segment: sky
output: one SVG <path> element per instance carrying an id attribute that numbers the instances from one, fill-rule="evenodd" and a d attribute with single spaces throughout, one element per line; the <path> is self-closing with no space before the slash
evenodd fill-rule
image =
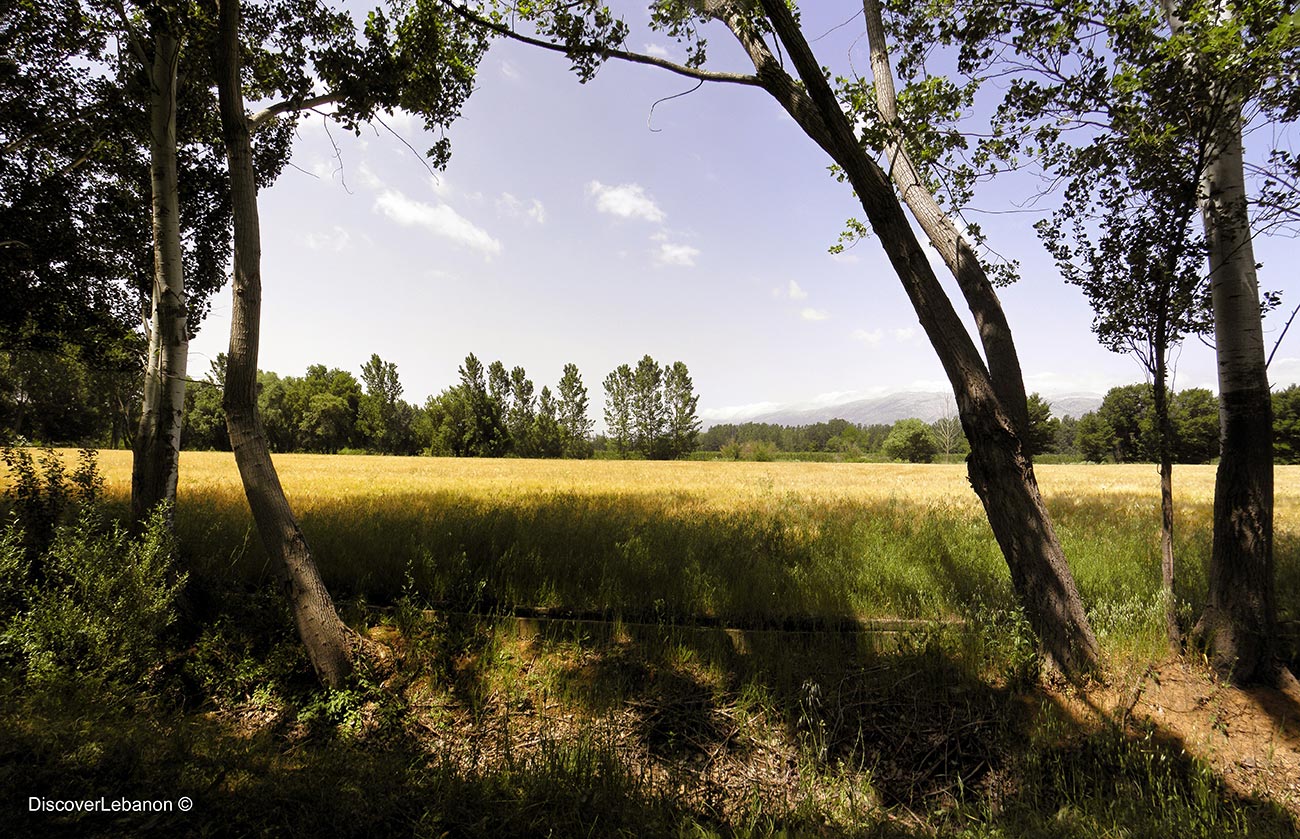
<path id="1" fill-rule="evenodd" d="M 538 388 L 556 386 L 565 363 L 576 363 L 592 398 L 592 417 L 600 421 L 605 375 L 648 354 L 660 362 L 684 361 L 692 374 L 704 424 L 734 420 L 779 407 L 809 407 L 904 391 L 948 391 L 948 383 L 877 240 L 867 238 L 838 256 L 828 253 L 848 219 L 862 213 L 850 190 L 828 172 L 829 161 L 764 91 L 709 82 L 686 96 L 696 83 L 657 68 L 610 62 L 586 86 L 579 83 L 562 55 L 498 41 L 480 65 L 477 88 L 451 130 L 452 158 L 445 172 L 429 172 L 422 154 L 435 141 L 410 114 L 398 113 L 354 137 L 316 114 L 300 123 L 292 164 L 260 197 L 264 295 L 259 368 L 299 376 L 313 363 L 358 372 L 373 352 L 397 364 L 406 400 L 417 404 L 457 382 L 457 369 L 467 354 L 524 367 Z M 999 292 L 1019 349 L 1027 389 L 1045 394 L 1094 393 L 1145 379 L 1135 359 L 1103 350 L 1090 330 L 1092 312 L 1079 290 L 1064 283 L 1031 226 L 1050 212 L 1051 203 L 1025 204 L 1041 183 L 1022 177 L 999 179 L 978 191 L 973 215 L 997 251 L 1021 262 L 1021 280 Z M 854 2 L 804 3 L 803 26 L 821 61 L 842 75 L 870 72 L 859 9 Z M 1283 291 L 1288 312 L 1300 295 L 1300 239 L 1275 237 L 1256 243 L 1262 287 Z M 229 341 L 229 287 L 213 298 L 211 314 L 191 346 L 190 373 L 200 378 Z M 1175 388 L 1215 387 L 1214 353 L 1194 338 L 1175 353 Z M 1300 380 L 1299 326 L 1285 337 L 1269 371 L 1276 387 Z M 706 29 L 713 69 L 750 71 L 728 32 Z M 681 60 L 681 47 L 635 24 L 628 48 Z M 963 312 L 955 285 L 935 256 L 939 276 Z M 1286 315 L 1265 322 L 1269 349 Z M 644 23 L 643 9 L 631 8 L 628 22 Z"/>

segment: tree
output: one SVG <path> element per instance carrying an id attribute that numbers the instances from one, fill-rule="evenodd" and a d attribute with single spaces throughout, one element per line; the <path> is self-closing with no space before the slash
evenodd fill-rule
<path id="1" fill-rule="evenodd" d="M 591 437 L 594 421 L 588 418 L 588 394 L 576 365 L 571 363 L 565 365 L 558 387 L 557 419 L 561 432 L 563 456 L 571 458 L 586 458 L 592 455 Z"/>
<path id="2" fill-rule="evenodd" d="M 1292 464 L 1300 463 L 1300 385 L 1292 385 L 1273 394 L 1274 436 L 1274 456 L 1277 463 Z"/>
<path id="3" fill-rule="evenodd" d="M 1051 406 L 1037 393 L 1032 393 L 1028 398 L 1027 404 L 1028 420 L 1028 432 L 1026 436 L 1026 444 L 1032 456 L 1053 451 L 1060 422 L 1053 418 Z"/>
<path id="4" fill-rule="evenodd" d="M 945 413 L 931 425 L 939 452 L 947 456 L 963 453 L 968 447 L 962 432 L 960 420 L 954 415 L 950 413 Z"/>
<path id="5" fill-rule="evenodd" d="M 391 454 L 401 452 L 404 447 L 405 438 L 409 435 L 409 419 L 400 399 L 403 390 L 395 363 L 383 361 L 377 354 L 373 354 L 360 370 L 366 393 L 358 408 L 358 430 L 376 450 Z"/>
<path id="6" fill-rule="evenodd" d="M 938 443 L 931 428 L 922 419 L 910 418 L 897 421 L 883 445 L 884 453 L 893 460 L 905 460 L 912 463 L 931 463 L 938 450 Z"/>
<path id="7" fill-rule="evenodd" d="M 630 403 L 634 447 L 647 459 L 657 459 L 666 456 L 665 435 L 668 419 L 663 390 L 663 369 L 648 353 L 638 363 L 633 373 Z"/>
<path id="8" fill-rule="evenodd" d="M 634 376 L 630 367 L 625 364 L 618 367 L 607 376 L 603 383 L 606 395 L 604 414 L 609 436 L 621 458 L 634 446 L 634 422 L 632 405 L 634 390 Z"/>
<path id="9" fill-rule="evenodd" d="M 538 399 L 538 407 L 530 435 L 536 456 L 547 458 L 557 458 L 564 455 L 564 440 L 561 427 L 557 419 L 558 405 L 549 387 L 544 385 Z"/>
<path id="10" fill-rule="evenodd" d="M 536 401 L 533 382 L 527 378 L 523 367 L 517 366 L 510 371 L 510 400 L 505 419 L 513 451 L 519 457 L 533 457 L 539 454 L 534 435 L 537 418 Z"/>
<path id="11" fill-rule="evenodd" d="M 216 50 L 221 118 L 229 160 L 235 236 L 234 299 L 225 402 L 230 438 L 253 515 L 268 555 L 278 558 L 287 580 L 288 594 L 299 633 L 318 676 L 331 687 L 340 687 L 352 671 L 353 661 L 361 645 L 360 638 L 340 620 L 280 484 L 256 415 L 256 362 L 258 347 L 261 291 L 259 222 L 256 198 L 257 189 L 248 119 L 244 110 L 241 73 L 239 0 L 221 0 L 219 8 L 219 39 Z"/>
<path id="12" fill-rule="evenodd" d="M 1207 463 L 1218 455 L 1219 433 L 1219 402 L 1209 390 L 1202 388 L 1191 388 L 1173 394 L 1170 400 L 1170 417 L 1173 429 L 1173 458 L 1175 462 L 1191 464 Z"/>
<path id="13" fill-rule="evenodd" d="M 1268 382 L 1243 159 L 1243 130 L 1250 114 L 1292 123 L 1300 106 L 1300 81 L 1291 70 L 1300 59 L 1300 31 L 1289 6 L 1269 0 L 1196 0 L 1145 7 L 1120 0 L 1094 0 L 1067 14 L 1044 14 L 1040 3 L 1005 4 L 974 0 L 946 5 L 941 16 L 930 17 L 921 29 L 908 29 L 913 41 L 957 46 L 964 75 L 1005 79 L 1014 70 L 991 135 L 971 158 L 986 166 L 991 156 L 1007 161 L 1024 152 L 1055 163 L 1066 137 L 1155 141 L 1154 170 L 1177 174 L 1168 184 L 1189 184 L 1200 216 L 1208 264 L 1221 404 L 1221 454 L 1217 483 L 1209 598 L 1195 632 L 1209 643 L 1215 668 L 1239 682 L 1270 680 L 1282 674 L 1275 652 L 1272 535 L 1272 485 Z M 978 89 L 978 77 L 961 89 Z M 1184 217 L 1176 209 L 1166 220 Z M 916 68 L 924 63 L 918 46 Z"/>
<path id="14" fill-rule="evenodd" d="M 539 20 L 540 33 L 564 39 L 562 43 L 518 34 L 504 24 L 480 17 L 452 2 L 444 6 L 490 31 L 567 54 L 583 81 L 590 78 L 601 61 L 610 58 L 660 66 L 695 79 L 758 87 L 770 94 L 832 161 L 851 186 L 905 290 L 953 388 L 971 453 L 967 460 L 969 476 L 1009 566 L 1020 601 L 1049 661 L 1067 673 L 1077 674 L 1096 666 L 1098 647 L 1037 486 L 1022 439 L 1027 424 L 1025 392 L 1011 334 L 991 282 L 976 253 L 936 205 L 927 182 L 905 180 L 905 170 L 913 170 L 897 141 L 888 101 L 882 100 L 884 146 L 889 146 L 894 183 L 863 145 L 843 102 L 828 81 L 785 0 L 665 2 L 656 5 L 651 24 L 688 39 L 698 24 L 718 20 L 731 32 L 754 65 L 755 75 L 704 70 L 704 42 L 691 43 L 686 65 L 620 49 L 627 27 L 597 4 L 552 1 L 517 8 L 518 18 Z M 901 187 L 919 222 L 958 281 L 962 295 L 976 322 L 983 358 L 932 270 L 922 245 L 908 223 L 894 185 Z M 883 34 L 867 7 L 874 67 L 887 68 Z M 780 61 L 763 38 L 771 34 L 786 60 Z M 875 92 L 884 93 L 887 74 L 877 69 Z"/>
<path id="15" fill-rule="evenodd" d="M 664 371 L 664 398 L 667 414 L 666 432 L 668 440 L 666 448 L 671 457 L 682 457 L 697 449 L 697 440 L 701 424 L 697 414 L 698 397 L 686 366 L 682 361 L 676 361 Z"/>
<path id="16" fill-rule="evenodd" d="M 1097 412 L 1106 422 L 1112 434 L 1114 442 L 1113 457 L 1117 463 L 1150 462 L 1155 459 L 1156 448 L 1152 439 L 1152 395 L 1149 386 L 1138 384 L 1110 388 Z"/>
<path id="17" fill-rule="evenodd" d="M 1116 449 L 1116 434 L 1110 424 L 1100 412 L 1087 412 L 1077 421 L 1077 444 L 1081 455 L 1086 461 L 1100 463 L 1113 456 Z"/>
<path id="18" fill-rule="evenodd" d="M 242 86 L 240 0 L 219 0 L 218 35 L 214 49 L 222 131 L 228 157 L 234 229 L 234 270 L 231 338 L 226 377 L 226 409 L 231 442 L 252 513 L 268 555 L 279 559 L 298 631 L 318 676 L 331 687 L 339 687 L 352 671 L 365 645 L 339 618 L 278 479 L 257 414 L 255 390 L 261 303 L 260 237 L 256 179 L 249 118 L 245 111 Z M 478 40 L 457 38 L 453 26 L 441 26 L 437 16 L 428 16 L 405 32 L 408 64 L 395 62 L 411 75 L 388 75 L 393 87 L 378 86 L 376 95 L 388 92 L 393 98 L 351 101 L 342 111 L 346 118 L 372 113 L 375 107 L 417 104 L 430 124 L 445 124 L 457 115 L 482 48 Z M 366 31 L 382 47 L 389 47 L 381 15 L 373 14 Z M 383 68 L 373 64 L 367 68 L 373 81 Z M 392 70 L 392 52 L 384 49 L 372 59 L 389 58 Z M 414 76 L 415 80 L 405 86 L 394 83 Z"/>
<path id="19" fill-rule="evenodd" d="M 509 379 L 499 361 L 493 364 L 506 378 L 495 377 L 497 396 L 489 391 L 481 363 L 472 352 L 466 357 L 464 365 L 458 369 L 461 382 L 459 398 L 463 398 L 470 422 L 461 445 L 465 455 L 479 457 L 498 457 L 505 453 L 509 443 L 508 431 L 505 427 L 500 399 L 509 397 Z"/>

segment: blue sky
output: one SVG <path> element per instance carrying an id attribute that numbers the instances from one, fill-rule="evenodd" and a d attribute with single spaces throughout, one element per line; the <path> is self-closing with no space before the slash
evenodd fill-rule
<path id="1" fill-rule="evenodd" d="M 684 361 L 693 375 L 706 424 L 777 405 L 810 405 L 898 391 L 948 389 L 945 378 L 877 241 L 868 238 L 839 257 L 826 252 L 857 207 L 850 190 L 827 172 L 828 159 L 761 90 L 713 84 L 650 108 L 661 98 L 688 91 L 694 83 L 655 68 L 609 63 L 592 83 L 580 86 L 562 56 L 511 43 L 496 43 L 481 64 L 478 87 L 452 131 L 453 157 L 446 172 L 430 175 L 419 154 L 432 143 L 417 120 L 401 113 L 355 138 L 315 116 L 302 121 L 292 167 L 261 198 L 264 287 L 261 368 L 298 376 L 313 362 L 357 372 L 372 352 L 398 365 L 408 401 L 418 402 L 452 384 L 465 354 L 525 367 L 537 386 L 555 385 L 566 362 L 578 364 L 600 417 L 601 381 L 612 368 L 650 354 L 661 362 Z M 997 251 L 1022 262 L 1022 280 L 1001 293 L 1020 351 L 1028 388 L 1046 393 L 1097 392 L 1144 378 L 1136 361 L 1099 348 L 1089 328 L 1092 314 L 1080 293 L 1062 281 L 1030 226 L 1051 209 L 1042 203 L 1031 212 L 976 215 Z M 1258 242 L 1261 284 L 1295 303 L 1297 239 Z M 841 74 L 869 67 L 859 19 L 815 42 L 819 58 Z M 228 340 L 229 289 L 214 298 L 211 316 L 191 347 L 191 373 L 200 376 Z M 1193 339 L 1178 353 L 1176 387 L 1214 386 L 1213 353 Z M 1015 211 L 1038 184 L 1022 178 L 992 183 L 977 195 L 978 207 Z M 804 31 L 815 38 L 861 9 L 848 3 L 805 4 Z M 1282 386 L 1300 378 L 1300 335 L 1291 333 L 1278 352 L 1270 374 Z M 708 33 L 713 67 L 747 70 L 724 29 Z M 632 34 L 629 48 L 681 57 L 679 47 L 647 30 Z M 1282 323 L 1265 324 L 1274 337 Z"/>

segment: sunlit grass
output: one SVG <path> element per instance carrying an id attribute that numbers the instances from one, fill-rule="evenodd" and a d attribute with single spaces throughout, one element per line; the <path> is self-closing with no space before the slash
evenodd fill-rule
<path id="1" fill-rule="evenodd" d="M 1015 607 L 1009 574 L 961 465 L 799 463 L 487 460 L 279 454 L 275 459 L 285 488 L 332 590 L 341 596 L 384 605 L 408 590 L 426 602 L 459 608 L 545 607 L 642 619 L 707 620 L 779 625 L 806 619 L 953 618 L 1005 612 Z M 1043 465 L 1036 470 L 1057 530 L 1100 634 L 1121 646 L 1159 645 L 1157 480 L 1154 466 Z M 177 522 L 187 560 L 195 571 L 264 581 L 272 574 L 253 529 L 231 453 L 185 452 L 182 457 Z M 1214 467 L 1196 466 L 1176 469 L 1178 593 L 1190 615 L 1202 602 L 1210 544 Z M 1283 618 L 1293 618 L 1300 598 L 1300 466 L 1277 469 L 1278 599 Z M 130 453 L 108 450 L 100 455 L 110 494 L 124 501 L 129 489 Z"/>

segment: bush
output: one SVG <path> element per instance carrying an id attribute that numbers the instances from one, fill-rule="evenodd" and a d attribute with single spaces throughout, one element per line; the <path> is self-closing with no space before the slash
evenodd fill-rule
<path id="1" fill-rule="evenodd" d="M 176 598 L 186 578 L 174 571 L 175 548 L 162 505 L 152 514 L 139 538 L 132 538 L 119 523 L 105 521 L 94 504 L 102 486 L 93 453 L 83 452 L 81 464 L 69 480 L 56 454 L 47 451 L 40 473 L 26 450 L 6 449 L 4 455 L 14 481 L 9 491 L 13 517 L 0 535 L 0 660 L 22 672 L 29 683 L 43 685 L 90 680 L 105 685 L 133 685 L 145 680 L 164 661 L 166 631 L 174 620 Z M 63 521 L 70 498 L 85 502 L 72 521 Z"/>
<path id="2" fill-rule="evenodd" d="M 931 463 L 938 450 L 938 444 L 933 431 L 928 424 L 919 419 L 903 419 L 896 423 L 884 443 L 883 450 L 890 459 L 903 460 L 914 463 Z"/>

